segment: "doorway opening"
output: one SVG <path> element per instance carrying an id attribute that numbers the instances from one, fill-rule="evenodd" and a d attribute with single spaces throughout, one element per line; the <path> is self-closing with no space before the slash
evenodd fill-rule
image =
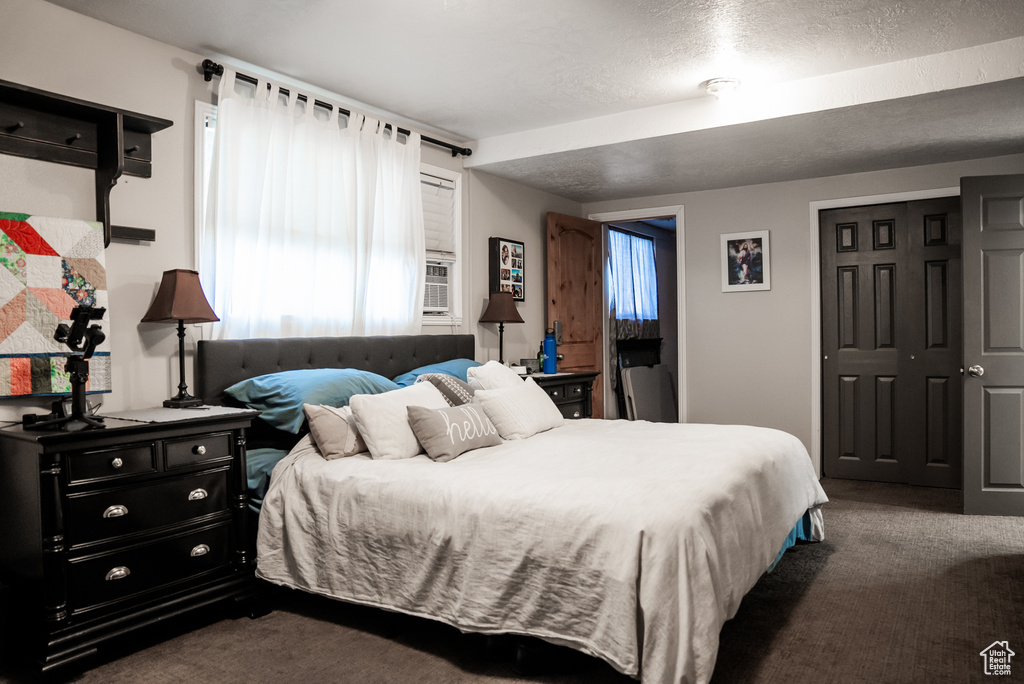
<path id="1" fill-rule="evenodd" d="M 601 222 L 606 236 L 609 226 L 642 223 L 666 231 L 669 235 L 663 236 L 662 253 L 656 255 L 659 274 L 659 300 L 660 332 L 662 339 L 662 364 L 669 364 L 674 379 L 677 416 L 678 422 L 685 422 L 687 414 L 686 365 L 685 276 L 685 231 L 684 208 L 681 204 L 622 211 L 589 214 L 588 219 Z M 608 346 L 610 331 L 608 316 L 604 318 L 604 371 L 601 377 L 604 387 L 605 407 L 617 406 L 617 397 L 611 378 L 616 372 L 617 367 L 612 361 Z M 607 293 L 605 293 L 604 312 L 609 311 Z M 608 258 L 607 237 L 605 237 L 604 258 Z M 674 224 L 674 231 L 668 228 Z"/>
<path id="2" fill-rule="evenodd" d="M 615 401 L 605 403 L 605 417 L 651 420 L 657 422 L 677 422 L 678 352 L 677 328 L 678 306 L 676 287 L 676 217 L 670 217 L 608 223 L 604 224 L 606 243 L 606 350 L 605 367 Z"/>

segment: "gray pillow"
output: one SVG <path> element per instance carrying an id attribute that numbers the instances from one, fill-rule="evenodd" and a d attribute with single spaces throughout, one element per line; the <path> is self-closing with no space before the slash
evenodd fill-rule
<path id="1" fill-rule="evenodd" d="M 438 462 L 449 461 L 469 450 L 500 444 L 502 440 L 494 426 L 479 406 L 474 404 L 466 404 L 461 406 L 439 409 L 411 406 L 407 408 L 410 426 L 431 459 Z"/>
<path id="2" fill-rule="evenodd" d="M 416 383 L 429 382 L 437 388 L 450 406 L 458 406 L 470 403 L 476 391 L 460 378 L 451 375 L 440 373 L 429 373 L 421 375 L 417 378 Z"/>
<path id="3" fill-rule="evenodd" d="M 350 456 L 367 451 L 367 446 L 358 432 L 353 416 L 351 407 L 338 408 L 330 406 L 304 404 L 304 409 L 313 439 L 323 457 L 328 460 Z"/>

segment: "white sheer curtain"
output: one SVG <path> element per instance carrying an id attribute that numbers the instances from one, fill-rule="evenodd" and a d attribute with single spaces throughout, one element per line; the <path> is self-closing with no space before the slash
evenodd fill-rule
<path id="1" fill-rule="evenodd" d="M 419 171 L 421 139 L 413 132 L 403 144 L 378 121 L 353 113 L 343 128 L 335 109 L 326 117 L 314 113 L 315 107 L 298 103 L 294 87 L 285 102 L 276 86 L 260 79 L 253 97 L 235 91 L 235 72 L 226 69 L 221 81 L 206 219 L 202 234 L 200 270 L 205 290 L 222 322 L 214 326 L 214 338 L 327 335 L 332 336 L 419 333 L 422 317 L 425 248 Z"/>

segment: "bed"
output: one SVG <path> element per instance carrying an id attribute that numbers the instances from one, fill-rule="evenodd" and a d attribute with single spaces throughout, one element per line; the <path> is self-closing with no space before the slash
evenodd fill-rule
<path id="1" fill-rule="evenodd" d="M 821 505 L 827 501 L 802 444 L 790 434 L 757 427 L 583 420 L 565 422 L 527 437 L 476 448 L 442 464 L 424 455 L 392 460 L 361 454 L 327 461 L 310 435 L 291 435 L 292 445 L 276 464 L 261 507 L 256 575 L 270 582 L 335 599 L 438 620 L 468 632 L 522 634 L 569 646 L 603 659 L 620 671 L 648 683 L 707 682 L 713 672 L 721 626 L 737 612 L 742 598 L 796 539 L 823 539 Z M 474 355 L 472 335 L 199 342 L 197 388 L 208 403 L 229 403 L 225 389 L 245 378 L 302 368 L 355 368 L 391 377 L 430 364 Z"/>

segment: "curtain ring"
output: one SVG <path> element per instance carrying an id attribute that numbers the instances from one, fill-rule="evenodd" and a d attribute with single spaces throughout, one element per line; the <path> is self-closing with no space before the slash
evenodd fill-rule
<path id="1" fill-rule="evenodd" d="M 236 77 L 236 72 L 233 70 L 225 67 L 218 88 L 218 105 L 233 94 Z"/>

